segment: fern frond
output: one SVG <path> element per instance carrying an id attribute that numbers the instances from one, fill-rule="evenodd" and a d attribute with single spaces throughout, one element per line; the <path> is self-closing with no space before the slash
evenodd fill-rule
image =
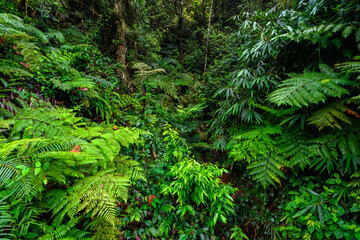
<path id="1" fill-rule="evenodd" d="M 338 102 L 327 105 L 323 108 L 312 113 L 312 116 L 306 121 L 308 121 L 310 125 L 314 125 L 315 126 L 320 130 L 321 130 L 326 127 L 337 128 L 341 129 L 340 121 L 341 122 L 351 124 L 351 120 L 350 119 L 345 113 L 348 111 L 350 111 L 356 114 L 358 114 L 352 110 L 348 107 L 344 105 L 343 104 L 343 100 Z"/>
<path id="2" fill-rule="evenodd" d="M 8 205 L 4 198 L 2 199 L 0 199 L 0 230 L 1 228 L 0 235 L 0 239 L 4 239 L 5 240 L 10 239 L 14 239 L 15 237 L 16 236 L 11 233 L 13 228 L 12 224 L 14 221 L 10 211 L 11 211 L 10 205 Z"/>
<path id="3" fill-rule="evenodd" d="M 10 135 L 12 136 L 18 133 L 26 130 L 35 135 L 39 135 L 44 136 L 51 137 L 57 134 L 57 136 L 70 132 L 73 128 L 70 126 L 75 125 L 80 125 L 83 118 L 76 117 L 72 110 L 61 108 L 51 107 L 47 107 L 27 108 L 23 109 L 14 117 L 15 122 Z M 31 104 L 35 107 L 39 103 L 34 103 Z"/>
<path id="4" fill-rule="evenodd" d="M 14 29 L 18 31 L 25 32 L 30 35 L 35 37 L 37 39 L 43 43 L 48 43 L 49 41 L 45 34 L 41 31 L 33 26 L 28 24 L 24 24 L 22 19 L 14 15 L 5 13 L 1 13 L 0 18 L 0 23 L 7 27 L 13 28 Z"/>
<path id="5" fill-rule="evenodd" d="M 68 239 L 79 239 L 84 237 L 89 234 L 87 233 L 74 228 L 80 222 L 81 218 L 82 217 L 71 218 L 66 224 L 58 226 L 56 229 L 38 238 L 38 240 L 49 240 Z M 85 238 L 83 239 L 88 239 L 90 240 L 90 238 Z"/>
<path id="6" fill-rule="evenodd" d="M 51 30 L 46 33 L 46 38 L 50 40 L 50 39 L 54 39 L 58 41 L 59 43 L 63 43 L 65 42 L 65 38 L 63 34 L 59 31 L 53 30 Z"/>
<path id="7" fill-rule="evenodd" d="M 252 130 L 248 131 L 235 137 L 236 144 L 232 145 L 231 148 L 230 157 L 232 157 L 236 160 L 246 160 L 250 163 L 251 159 L 257 159 L 258 156 L 266 156 L 273 150 L 275 146 L 275 142 L 271 135 L 281 134 L 282 130 L 279 126 L 262 126 Z"/>
<path id="8" fill-rule="evenodd" d="M 154 69 L 148 65 L 142 62 L 138 62 L 138 63 L 133 64 L 132 68 L 136 70 L 134 74 L 135 76 L 135 78 L 143 79 L 146 77 L 162 74 L 165 74 L 166 72 L 165 70 L 161 68 L 157 69 Z"/>
<path id="9" fill-rule="evenodd" d="M 104 86 L 102 87 L 106 87 L 110 88 L 114 87 L 114 84 L 105 79 L 98 76 L 88 76 L 86 77 L 90 79 L 94 82 L 99 83 L 97 84 Z"/>
<path id="10" fill-rule="evenodd" d="M 66 215 L 71 218 L 81 211 L 87 213 L 91 213 L 91 217 L 99 217 L 113 225 L 116 218 L 116 210 L 115 210 L 117 198 L 124 200 L 126 200 L 128 196 L 128 192 L 127 190 L 130 184 L 128 179 L 114 173 L 115 169 L 109 169 L 111 170 L 102 171 L 93 176 L 90 176 L 73 185 L 61 194 L 55 194 L 51 203 L 54 215 L 55 214 L 59 213 L 59 223 Z"/>
<path id="11" fill-rule="evenodd" d="M 118 141 L 122 146 L 127 147 L 131 144 L 140 144 L 144 142 L 140 139 L 140 137 L 141 131 L 138 129 L 122 127 L 115 131 L 114 135 L 114 139 Z"/>
<path id="12" fill-rule="evenodd" d="M 95 86 L 95 84 L 93 80 L 89 78 L 83 77 L 79 78 L 77 78 L 73 79 L 70 83 L 72 88 L 91 88 Z"/>
<path id="13" fill-rule="evenodd" d="M 343 71 L 343 72 L 354 73 L 360 73 L 360 66 L 360 61 L 356 61 L 356 60 L 360 60 L 360 56 L 356 56 L 353 60 L 355 61 L 340 63 L 334 66 L 337 68 Z M 357 76 L 358 80 L 360 78 L 360 74 L 359 74 L 358 78 Z"/>
<path id="14" fill-rule="evenodd" d="M 258 181 L 265 187 L 270 184 L 275 185 L 275 183 L 280 183 L 280 178 L 285 176 L 283 172 L 279 170 L 287 164 L 284 158 L 277 153 L 278 149 L 275 141 L 272 136 L 274 135 L 281 134 L 282 130 L 279 126 L 262 126 L 252 130 L 248 131 L 234 138 L 235 144 L 230 143 L 231 149 L 230 156 L 237 160 L 246 160 L 249 164 L 248 169 L 250 169 L 250 174 L 253 175 L 254 180 Z M 290 151 L 288 151 L 295 156 L 296 150 Z"/>
<path id="15" fill-rule="evenodd" d="M 128 156 L 124 156 L 117 159 L 119 173 L 133 182 L 140 180 L 147 181 L 143 172 L 143 168 L 141 166 L 137 161 L 133 160 Z"/>
<path id="16" fill-rule="evenodd" d="M 326 134 L 321 137 L 314 139 L 310 141 L 309 153 L 309 157 L 314 159 L 312 166 L 316 166 L 316 170 L 320 170 L 322 172 L 326 170 L 330 173 L 335 170 L 339 170 L 350 173 L 356 171 L 357 171 L 357 165 L 359 161 L 360 151 L 360 143 L 358 134 L 359 130 L 355 128 L 350 131 L 344 131 L 340 133 L 334 134 Z M 351 166 L 351 162 L 353 163 Z"/>
<path id="17" fill-rule="evenodd" d="M 327 99 L 327 97 L 340 97 L 350 92 L 346 89 L 341 86 L 349 86 L 354 85 L 354 82 L 346 79 L 333 78 L 327 74 L 319 73 L 305 73 L 303 74 L 296 74 L 291 78 L 284 81 L 280 84 L 278 89 L 268 95 L 268 100 L 278 105 L 285 105 L 301 107 L 307 106 L 311 104 L 317 104 L 321 102 L 325 102 Z"/>
<path id="18" fill-rule="evenodd" d="M 250 169 L 250 175 L 254 175 L 253 179 L 260 182 L 263 186 L 263 187 L 267 187 L 269 184 L 274 185 L 277 183 L 280 183 L 280 177 L 285 178 L 285 174 L 284 173 L 281 169 L 285 164 L 283 158 L 273 153 L 268 154 L 270 155 L 259 157 L 248 166 L 248 169 Z"/>
<path id="19" fill-rule="evenodd" d="M 104 128 L 102 127 L 93 127 L 89 128 L 78 128 L 72 131 L 72 134 L 77 137 L 87 139 L 92 139 L 98 137 L 100 137 L 104 132 Z"/>
<path id="20" fill-rule="evenodd" d="M 94 221 L 90 226 L 94 231 L 95 229 L 95 233 L 92 238 L 92 239 L 97 240 L 101 240 L 105 239 L 110 240 L 116 240 L 121 233 L 118 228 L 118 227 L 103 221 Z"/>
<path id="21" fill-rule="evenodd" d="M 23 69 L 22 69 L 21 65 L 12 61 L 3 59 L 0 59 L 0 72 L 5 75 L 9 75 L 8 76 L 21 78 L 26 77 L 32 77 L 33 75 L 29 72 Z"/>
<path id="22" fill-rule="evenodd" d="M 36 193 L 34 187 L 33 189 L 32 180 L 33 180 L 31 175 L 23 176 L 22 172 L 16 167 L 24 163 L 15 158 L 9 158 L 7 159 L 0 159 L 0 187 L 5 187 L 10 191 L 14 193 L 14 196 L 21 197 L 28 196 L 32 196 Z"/>
<path id="23" fill-rule="evenodd" d="M 279 136 L 276 142 L 276 145 L 279 152 L 279 155 L 283 156 L 284 159 L 288 159 L 288 163 L 291 167 L 298 166 L 302 168 L 306 167 L 310 162 L 308 149 L 309 147 L 309 141 L 312 137 L 303 131 L 295 131 L 289 130 L 284 132 L 281 136 Z"/>

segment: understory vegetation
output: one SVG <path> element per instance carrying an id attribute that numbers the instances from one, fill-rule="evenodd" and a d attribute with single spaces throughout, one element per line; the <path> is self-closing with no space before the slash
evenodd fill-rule
<path id="1" fill-rule="evenodd" d="M 360 240 L 360 3 L 355 0 L 250 0 L 166 0 L 0 0 L 0 239 L 82 240 L 89 239 L 107 240 L 118 239 L 199 239 L 203 240 L 226 239 L 242 240 L 329 239 Z"/>

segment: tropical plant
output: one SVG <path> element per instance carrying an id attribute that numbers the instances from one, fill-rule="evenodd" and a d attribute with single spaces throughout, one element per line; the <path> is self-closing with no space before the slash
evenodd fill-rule
<path id="1" fill-rule="evenodd" d="M 347 183 L 342 181 L 338 174 L 334 174 L 334 178 L 329 178 L 325 184 L 314 183 L 311 178 L 306 178 L 307 182 L 305 186 L 301 186 L 292 179 L 292 183 L 299 186 L 298 190 L 291 191 L 291 201 L 284 205 L 285 215 L 282 219 L 284 225 L 278 228 L 284 238 L 299 239 L 351 239 L 360 239 L 360 227 L 356 221 L 350 216 L 356 214 L 359 210 L 358 206 L 354 203 L 354 198 L 348 198 L 347 189 L 346 190 Z"/>
<path id="2" fill-rule="evenodd" d="M 127 128 L 117 128 L 93 125 L 82 118 L 76 116 L 72 110 L 49 105 L 45 106 L 41 104 L 36 107 L 23 109 L 14 117 L 3 121 L 2 126 L 7 128 L 5 137 L 2 141 L 0 173 L 1 179 L 1 188 L 11 194 L 11 202 L 25 197 L 26 203 L 31 205 L 35 198 L 44 197 L 47 209 L 52 210 L 54 218 L 52 224 L 59 228 L 46 236 L 64 236 L 64 230 L 68 231 L 85 218 L 91 218 L 99 224 L 91 226 L 91 230 L 103 225 L 107 225 L 109 229 L 116 228 L 117 221 L 115 208 L 119 200 L 127 201 L 128 189 L 131 182 L 141 179 L 145 180 L 141 169 L 136 162 L 126 157 L 119 155 L 122 147 L 127 147 L 131 144 L 141 144 L 140 135 L 141 131 Z M 74 220 L 75 222 L 61 225 L 64 219 Z M 46 191 L 46 186 L 51 186 L 52 191 Z M 61 186 L 67 186 L 66 190 L 61 188 Z M 72 235 L 71 230 L 67 236 Z"/>

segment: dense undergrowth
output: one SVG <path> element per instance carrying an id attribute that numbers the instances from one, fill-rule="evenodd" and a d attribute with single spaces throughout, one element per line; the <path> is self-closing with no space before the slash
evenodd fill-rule
<path id="1" fill-rule="evenodd" d="M 308 1 L 232 1 L 228 0 L 174 1 L 104 0 L 100 1 L 44 0 L 11 1 L 2 0 L 0 7 L 0 239 L 267 239 L 360 239 L 360 116 L 359 109 L 360 47 L 360 4 L 356 1 L 324 0 Z"/>

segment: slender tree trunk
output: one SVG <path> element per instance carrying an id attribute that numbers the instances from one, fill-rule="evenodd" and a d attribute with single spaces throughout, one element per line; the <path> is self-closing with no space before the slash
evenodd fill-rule
<path id="1" fill-rule="evenodd" d="M 117 1 L 114 6 L 115 8 L 115 14 L 117 15 L 118 19 L 117 24 L 117 35 L 118 41 L 116 54 L 117 60 L 120 63 L 125 67 L 126 65 L 126 55 L 127 51 L 126 38 L 126 23 L 122 7 L 122 3 L 121 1 Z"/>
<path id="2" fill-rule="evenodd" d="M 221 3 L 221 10 L 222 16 L 221 14 L 222 27 L 226 26 L 225 25 L 224 23 L 225 23 L 224 13 L 225 15 L 224 7 L 224 0 L 222 0 Z"/>
<path id="3" fill-rule="evenodd" d="M 117 61 L 123 65 L 123 67 L 126 67 L 126 58 L 127 50 L 126 37 L 126 33 L 125 29 L 126 27 L 126 23 L 123 21 L 122 21 L 118 23 L 118 41 L 119 39 L 120 43 L 118 43 L 116 55 L 117 59 Z"/>
<path id="4" fill-rule="evenodd" d="M 127 26 L 126 21 L 124 14 L 125 9 L 123 9 L 125 5 L 123 1 L 116 1 L 114 5 L 114 11 L 117 17 L 116 28 L 117 26 L 117 40 L 118 42 L 116 48 L 117 48 L 116 53 L 117 62 L 121 64 L 123 68 L 121 72 L 122 76 L 121 76 L 125 84 L 128 85 L 129 90 L 132 91 L 132 85 L 129 81 L 126 59 L 127 50 L 126 35 L 126 30 Z"/>
<path id="5" fill-rule="evenodd" d="M 214 0 L 212 0 L 211 3 L 209 15 L 208 26 L 208 31 L 206 45 L 206 52 L 205 59 L 204 70 L 204 74 L 206 71 L 207 66 L 208 52 L 208 48 L 210 33 L 211 23 L 212 11 Z"/>
<path id="6" fill-rule="evenodd" d="M 183 54 L 183 49 L 182 36 L 183 20 L 183 3 L 181 0 L 180 4 L 180 8 L 178 24 L 178 29 L 179 45 L 179 49 L 180 55 L 182 58 Z"/>

